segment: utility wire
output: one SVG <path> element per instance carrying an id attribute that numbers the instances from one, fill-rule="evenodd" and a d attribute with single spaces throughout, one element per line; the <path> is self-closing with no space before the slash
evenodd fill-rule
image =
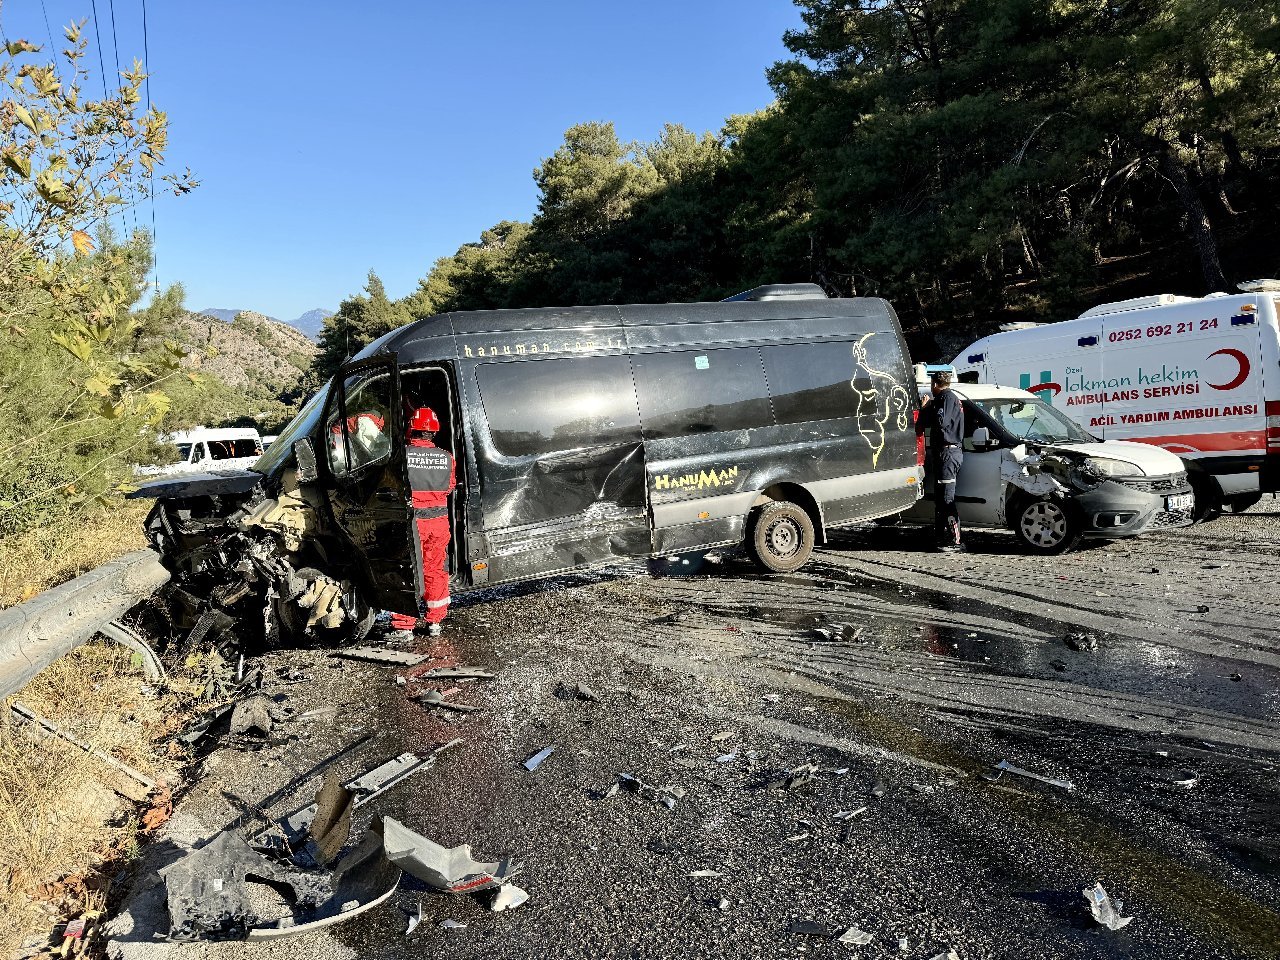
<path id="1" fill-rule="evenodd" d="M 155 196 L 154 187 L 154 174 L 153 169 L 148 171 L 151 219 L 153 270 L 156 297 L 160 292 L 160 288 L 158 276 L 158 247 L 156 229 Z M 151 68 L 151 63 L 149 55 L 146 0 L 141 0 L 143 33 L 144 37 L 144 57 L 146 73 L 146 78 L 144 82 L 147 113 L 151 112 L 150 80 Z"/>
<path id="2" fill-rule="evenodd" d="M 57 65 L 57 54 L 56 45 L 53 38 L 46 6 L 44 0 L 41 0 L 41 6 L 47 34 L 50 46 L 50 54 L 53 60 L 55 72 L 58 72 L 60 77 L 60 72 Z"/>
<path id="3" fill-rule="evenodd" d="M 121 75 L 119 57 L 118 39 L 114 9 L 114 0 L 109 0 L 109 6 L 111 21 L 111 36 L 117 81 Z M 137 229 L 137 220 L 136 203 L 128 207 L 133 226 L 133 231 L 130 235 L 130 240 Z M 122 212 L 122 228 L 124 224 L 124 217 Z"/>

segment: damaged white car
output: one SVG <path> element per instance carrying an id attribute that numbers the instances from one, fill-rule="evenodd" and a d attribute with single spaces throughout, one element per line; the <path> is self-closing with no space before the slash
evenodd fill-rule
<path id="1" fill-rule="evenodd" d="M 957 481 L 956 498 L 961 528 L 1012 529 L 1030 551 L 1048 554 L 1066 552 L 1083 537 L 1110 538 L 1133 536 L 1151 529 L 1185 526 L 1193 521 L 1194 498 L 1184 463 L 1178 456 L 1148 444 L 1098 440 L 1060 411 L 1028 391 L 1003 386 L 957 383 L 952 388 L 961 399 L 965 415 L 962 465 Z M 926 470 L 925 496 L 900 518 L 907 523 L 933 524 L 932 476 Z"/>

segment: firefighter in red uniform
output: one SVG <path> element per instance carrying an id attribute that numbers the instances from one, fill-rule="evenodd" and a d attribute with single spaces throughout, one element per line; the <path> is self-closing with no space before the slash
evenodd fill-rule
<path id="1" fill-rule="evenodd" d="M 410 534 L 415 546 L 416 568 L 421 571 L 423 587 L 423 612 L 429 636 L 438 636 L 450 602 L 450 576 L 446 567 L 450 530 L 447 499 L 455 486 L 455 463 L 449 452 L 435 446 L 433 440 L 440 427 L 439 420 L 431 408 L 414 409 L 410 418 L 406 452 L 415 530 Z M 407 614 L 393 613 L 390 625 L 393 631 L 412 632 L 417 624 L 416 617 Z"/>

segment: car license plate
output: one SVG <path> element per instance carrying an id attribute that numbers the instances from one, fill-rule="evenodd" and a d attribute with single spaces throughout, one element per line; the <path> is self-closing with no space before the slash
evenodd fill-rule
<path id="1" fill-rule="evenodd" d="M 1178 512 L 1192 510 L 1194 503 L 1194 495 L 1190 493 L 1174 495 L 1166 497 L 1166 510 Z"/>

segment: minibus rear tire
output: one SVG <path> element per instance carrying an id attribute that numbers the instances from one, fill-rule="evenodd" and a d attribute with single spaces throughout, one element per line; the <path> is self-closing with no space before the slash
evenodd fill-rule
<path id="1" fill-rule="evenodd" d="M 750 530 L 749 543 L 753 557 L 759 566 L 771 573 L 788 573 L 799 569 L 811 556 L 815 542 L 814 525 L 807 512 L 797 504 L 787 501 L 775 501 L 758 510 L 754 515 Z"/>

